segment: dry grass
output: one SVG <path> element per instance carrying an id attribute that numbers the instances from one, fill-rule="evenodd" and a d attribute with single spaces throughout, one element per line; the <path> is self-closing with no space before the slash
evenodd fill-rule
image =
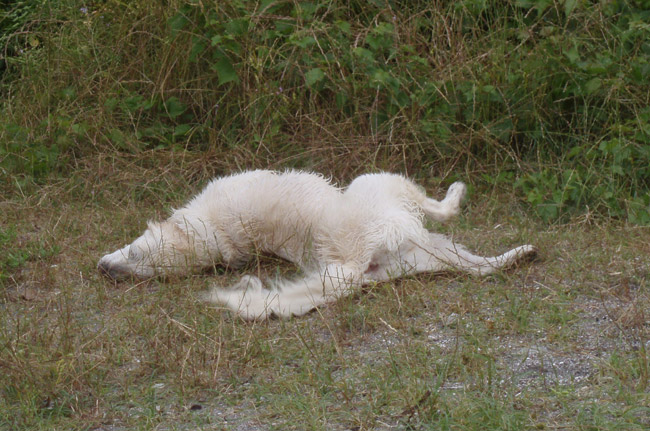
<path id="1" fill-rule="evenodd" d="M 15 231 L 15 241 L 2 246 L 28 253 L 16 268 L 3 259 L 0 324 L 0 429 L 233 429 L 242 430 L 265 429 L 645 429 L 648 425 L 648 327 L 650 255 L 646 229 L 586 217 L 565 225 L 543 226 L 527 218 L 504 190 L 473 190 L 464 217 L 442 229 L 481 253 L 495 253 L 524 242 L 536 243 L 543 252 L 539 261 L 482 280 L 454 273 L 419 277 L 367 287 L 363 292 L 300 318 L 249 324 L 197 300 L 197 294 L 213 282 L 229 284 L 241 274 L 220 271 L 173 280 L 115 284 L 99 276 L 94 267 L 100 255 L 134 238 L 150 218 L 159 218 L 199 189 L 207 179 L 233 161 L 187 154 L 162 152 L 133 157 L 106 156 L 85 160 L 69 177 L 7 193 L 1 204 L 3 232 Z M 294 269 L 271 258 L 253 262 L 247 271 L 289 272 Z M 335 177 L 349 178 L 353 171 L 333 171 Z"/>

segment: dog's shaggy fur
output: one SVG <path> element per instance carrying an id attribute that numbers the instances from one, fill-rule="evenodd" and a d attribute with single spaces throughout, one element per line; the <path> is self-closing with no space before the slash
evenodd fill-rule
<path id="1" fill-rule="evenodd" d="M 220 263 L 233 267 L 241 266 L 256 252 L 272 253 L 298 265 L 307 274 L 301 279 L 275 281 L 266 289 L 258 277 L 246 276 L 229 290 L 215 287 L 205 296 L 210 301 L 222 304 L 247 319 L 265 318 L 273 314 L 280 316 L 302 315 L 315 307 L 349 294 L 353 289 L 370 282 L 387 280 L 409 274 L 438 271 L 455 268 L 479 275 L 487 274 L 536 252 L 532 245 L 521 246 L 496 257 L 479 257 L 441 235 L 427 231 L 423 224 L 424 215 L 436 221 L 444 221 L 458 214 L 466 189 L 463 183 L 453 183 L 442 202 L 428 198 L 420 188 L 402 176 L 385 173 L 364 175 L 357 178 L 343 191 L 331 185 L 329 181 L 316 174 L 292 171 L 282 173 L 258 170 L 213 180 L 200 194 L 162 223 L 149 223 L 147 230 L 131 244 L 101 258 L 97 268 L 114 279 L 175 274 Z"/>

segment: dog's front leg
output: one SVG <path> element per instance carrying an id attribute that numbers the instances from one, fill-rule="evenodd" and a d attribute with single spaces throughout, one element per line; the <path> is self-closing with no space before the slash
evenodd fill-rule
<path id="1" fill-rule="evenodd" d="M 203 300 L 214 303 L 220 304 L 235 312 L 246 320 L 267 319 L 273 312 L 273 304 L 277 300 L 270 290 L 264 288 L 262 281 L 258 277 L 252 276 L 244 276 L 239 282 L 227 289 L 224 289 L 216 286 L 201 296 Z"/>
<path id="2" fill-rule="evenodd" d="M 230 290 L 225 290 L 215 286 L 203 297 L 207 301 L 220 304 L 235 312 L 247 320 L 258 320 L 265 319 L 273 315 L 280 317 L 300 316 L 319 306 L 336 300 L 341 297 L 348 295 L 354 288 L 361 285 L 363 280 L 358 270 L 348 266 L 332 264 L 325 267 L 322 271 L 309 274 L 303 278 L 295 280 L 281 280 L 274 283 L 273 289 L 266 289 L 259 278 L 252 276 L 246 276 Z"/>

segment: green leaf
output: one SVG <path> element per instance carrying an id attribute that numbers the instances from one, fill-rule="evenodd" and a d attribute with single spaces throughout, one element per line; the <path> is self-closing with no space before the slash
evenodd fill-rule
<path id="1" fill-rule="evenodd" d="M 537 206 L 536 210 L 539 216 L 545 221 L 551 221 L 557 219 L 559 213 L 557 205 L 550 203 L 545 203 Z"/>
<path id="2" fill-rule="evenodd" d="M 224 55 L 214 64 L 212 68 L 217 72 L 219 79 L 219 85 L 223 85 L 230 82 L 239 82 L 238 76 L 229 58 Z"/>
<path id="3" fill-rule="evenodd" d="M 295 26 L 295 24 L 289 21 L 281 20 L 275 20 L 274 23 L 276 31 L 283 34 L 288 34 L 292 32 Z"/>
<path id="4" fill-rule="evenodd" d="M 325 74 L 321 69 L 317 68 L 314 68 L 310 70 L 305 74 L 305 80 L 308 87 L 312 87 L 316 84 L 320 82 L 325 78 Z"/>
<path id="5" fill-rule="evenodd" d="M 207 46 L 207 41 L 206 43 L 203 39 L 195 38 L 193 41 L 191 51 L 190 49 L 189 61 L 192 62 L 196 61 L 197 57 L 205 50 Z"/>
<path id="6" fill-rule="evenodd" d="M 359 59 L 363 64 L 364 62 L 366 66 L 370 65 L 375 62 L 374 61 L 374 54 L 369 50 L 364 48 L 358 47 L 352 50 L 353 55 Z"/>
<path id="7" fill-rule="evenodd" d="M 572 46 L 572 47 L 568 49 L 563 51 L 564 55 L 568 58 L 571 63 L 574 64 L 580 59 L 580 56 L 578 50 L 576 46 Z"/>
<path id="8" fill-rule="evenodd" d="M 594 78 L 590 80 L 585 84 L 585 89 L 587 93 L 588 94 L 592 94 L 596 92 L 597 90 L 601 88 L 602 82 L 600 78 Z"/>
<path id="9" fill-rule="evenodd" d="M 577 0 L 565 0 L 564 3 L 564 7 L 565 15 L 568 17 L 570 15 L 577 5 Z"/>
<path id="10" fill-rule="evenodd" d="M 170 97 L 165 103 L 165 107 L 168 115 L 172 120 L 182 114 L 186 109 L 185 105 L 183 105 L 177 97 Z"/>
<path id="11" fill-rule="evenodd" d="M 187 124 L 182 124 L 177 126 L 174 130 L 173 135 L 175 137 L 180 137 L 186 135 L 191 129 L 191 125 Z"/>
<path id="12" fill-rule="evenodd" d="M 245 18 L 239 18 L 231 21 L 225 24 L 225 28 L 228 34 L 235 36 L 239 36 L 243 35 L 248 31 L 249 25 L 249 19 Z"/>
<path id="13" fill-rule="evenodd" d="M 335 97 L 337 108 L 342 109 L 346 104 L 348 100 L 348 98 L 346 94 L 342 92 L 338 92 Z"/>
<path id="14" fill-rule="evenodd" d="M 67 99 L 71 99 L 75 97 L 76 95 L 76 91 L 74 87 L 72 86 L 66 88 L 61 91 L 62 95 Z"/>
<path id="15" fill-rule="evenodd" d="M 350 33 L 351 29 L 351 25 L 350 23 L 345 21 L 337 20 L 335 23 L 336 25 L 343 33 L 348 34 Z"/>
<path id="16" fill-rule="evenodd" d="M 140 95 L 135 95 L 124 99 L 121 105 L 123 110 L 128 113 L 134 113 L 143 107 L 144 103 L 144 98 Z"/>
<path id="17" fill-rule="evenodd" d="M 87 124 L 83 123 L 80 123 L 72 124 L 71 127 L 72 132 L 77 135 L 82 135 L 86 133 L 88 129 L 88 128 Z"/>
<path id="18" fill-rule="evenodd" d="M 168 24 L 171 30 L 171 33 L 173 37 L 189 23 L 188 19 L 183 12 L 184 11 L 180 11 L 168 20 Z"/>
<path id="19" fill-rule="evenodd" d="M 110 112 L 111 112 L 118 106 L 119 102 L 120 101 L 116 98 L 107 98 L 104 103 L 104 107 Z"/>
<path id="20" fill-rule="evenodd" d="M 298 40 L 292 41 L 292 43 L 299 47 L 304 49 L 316 44 L 316 40 L 314 37 L 310 36 L 305 37 Z"/>
<path id="21" fill-rule="evenodd" d="M 113 144 L 117 147 L 121 149 L 126 149 L 127 147 L 126 143 L 126 139 L 123 132 L 120 130 L 116 128 L 111 128 L 109 131 L 109 137 Z"/>

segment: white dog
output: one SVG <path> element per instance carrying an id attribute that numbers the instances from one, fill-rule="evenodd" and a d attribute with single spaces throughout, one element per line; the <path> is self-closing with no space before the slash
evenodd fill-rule
<path id="1" fill-rule="evenodd" d="M 247 319 L 265 318 L 273 314 L 280 316 L 303 315 L 315 307 L 334 301 L 366 283 L 389 280 L 404 275 L 457 268 L 482 276 L 536 252 L 532 245 L 523 245 L 496 257 L 482 257 L 474 255 L 442 235 L 427 231 L 423 224 L 424 215 L 436 221 L 444 221 L 458 214 L 466 188 L 461 182 L 452 184 L 442 202 L 428 198 L 420 188 L 402 176 L 385 173 L 364 175 L 356 178 L 343 192 L 318 174 L 290 171 L 282 173 L 256 170 L 214 180 L 200 194 L 162 223 L 150 223 L 145 233 L 131 244 L 101 258 L 97 267 L 112 279 L 177 274 L 222 263 L 232 267 L 241 266 L 257 252 L 272 253 L 298 265 L 305 273 L 304 277 L 293 281 L 279 279 L 266 289 L 258 277 L 246 276 L 230 289 L 214 288 L 204 296 L 209 301 L 222 304 Z"/>

